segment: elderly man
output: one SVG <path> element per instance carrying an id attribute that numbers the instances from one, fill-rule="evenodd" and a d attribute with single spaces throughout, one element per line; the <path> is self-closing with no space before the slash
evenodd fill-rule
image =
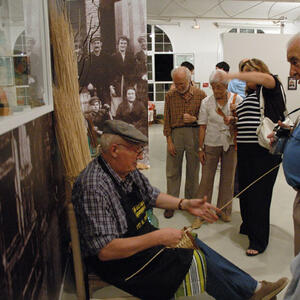
<path id="1" fill-rule="evenodd" d="M 297 143 L 297 138 L 299 141 L 300 134 L 300 123 L 298 118 L 294 129 L 291 137 L 284 152 L 283 166 L 288 183 L 296 189 L 297 193 L 294 203 L 293 213 L 294 227 L 294 251 L 296 256 L 300 251 L 300 153 L 299 142 Z M 300 33 L 298 33 L 290 40 L 288 44 L 287 55 L 287 59 L 290 64 L 290 76 L 294 77 L 298 80 L 300 80 Z M 298 150 L 294 147 L 298 145 Z"/>
<path id="2" fill-rule="evenodd" d="M 180 192 L 180 188 L 182 172 L 183 155 L 186 154 L 186 165 L 185 198 L 192 198 L 196 196 L 199 180 L 199 171 L 200 165 L 198 157 L 198 127 L 197 120 L 201 102 L 206 96 L 204 92 L 191 84 L 191 72 L 185 67 L 179 67 L 171 71 L 171 74 L 175 88 L 170 90 L 166 95 L 164 113 L 164 134 L 167 140 L 167 158 L 166 165 L 167 187 L 167 193 L 178 198 Z M 170 210 L 166 210 L 164 214 L 167 219 L 173 216 L 174 211 Z"/>
<path id="3" fill-rule="evenodd" d="M 283 164 L 283 168 L 287 182 L 297 191 L 296 197 L 294 201 L 293 210 L 294 232 L 294 249 L 295 257 L 291 264 L 291 270 L 293 277 L 285 295 L 284 299 L 287 300 L 299 299 L 300 289 L 300 212 L 300 141 L 300 117 L 298 117 L 292 129 L 278 120 L 280 127 L 291 129 L 290 136 L 284 149 Z M 290 75 L 300 81 L 300 31 L 289 40 L 287 50 L 287 59 L 290 64 Z M 274 132 L 268 136 L 271 140 L 271 146 L 276 147 L 274 144 L 276 138 L 274 138 L 275 134 Z"/>
<path id="4" fill-rule="evenodd" d="M 204 289 L 215 298 L 224 300 L 251 299 L 270 299 L 282 290 L 287 283 L 287 279 L 283 278 L 274 283 L 263 282 L 259 283 L 250 276 L 219 255 L 198 239 L 194 240 L 197 250 L 178 248 L 174 248 L 182 238 L 183 231 L 172 228 L 157 229 L 150 224 L 146 215 L 146 210 L 151 207 L 185 210 L 194 215 L 204 217 L 209 223 L 217 220 L 216 213 L 220 211 L 203 199 L 181 199 L 162 193 L 156 188 L 151 186 L 146 177 L 136 169 L 138 159 L 142 158 L 143 146 L 149 140 L 133 126 L 119 120 L 110 120 L 105 122 L 100 143 L 101 147 L 101 152 L 98 158 L 94 159 L 79 176 L 74 185 L 72 196 L 78 223 L 82 252 L 88 267 L 101 276 L 102 279 L 142 299 L 169 299 L 175 295 L 186 295 L 186 290 L 192 291 L 192 295 L 198 294 Z M 184 288 L 179 289 L 185 278 Z M 144 269 L 140 269 L 155 257 Z M 192 287 L 187 286 L 187 281 Z"/>
<path id="5" fill-rule="evenodd" d="M 91 96 L 96 96 L 101 99 L 102 105 L 106 104 L 110 105 L 109 84 L 109 67 L 110 69 L 109 60 L 109 56 L 105 54 L 102 50 L 102 42 L 100 36 L 94 36 L 91 40 L 91 47 L 92 51 L 88 58 L 83 61 L 84 65 L 83 70 L 79 70 L 80 82 L 80 87 L 87 87 L 92 90 Z"/>

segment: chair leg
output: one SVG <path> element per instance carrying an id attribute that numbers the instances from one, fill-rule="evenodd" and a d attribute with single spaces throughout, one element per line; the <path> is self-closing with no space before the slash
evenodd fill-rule
<path id="1" fill-rule="evenodd" d="M 90 296 L 92 296 L 92 292 L 90 290 L 89 285 L 88 276 L 87 272 L 84 272 L 84 278 L 85 286 L 86 296 L 86 300 L 90 300 Z"/>

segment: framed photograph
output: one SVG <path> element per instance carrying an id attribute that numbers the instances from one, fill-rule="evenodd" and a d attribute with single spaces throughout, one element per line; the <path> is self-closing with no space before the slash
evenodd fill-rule
<path id="1" fill-rule="evenodd" d="M 202 87 L 201 86 L 201 83 L 199 82 L 194 82 L 194 85 L 198 88 Z"/>
<path id="2" fill-rule="evenodd" d="M 296 78 L 292 77 L 288 77 L 288 90 L 296 90 L 297 88 L 297 82 Z"/>

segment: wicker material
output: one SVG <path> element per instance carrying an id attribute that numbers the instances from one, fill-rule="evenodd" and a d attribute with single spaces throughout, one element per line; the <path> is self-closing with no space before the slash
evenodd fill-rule
<path id="1" fill-rule="evenodd" d="M 191 227 L 187 228 L 185 226 L 183 230 L 184 234 L 181 240 L 180 241 L 174 248 L 178 248 L 193 249 L 198 249 L 198 247 L 195 242 L 195 240 L 191 233 L 189 232 L 193 229 Z"/>

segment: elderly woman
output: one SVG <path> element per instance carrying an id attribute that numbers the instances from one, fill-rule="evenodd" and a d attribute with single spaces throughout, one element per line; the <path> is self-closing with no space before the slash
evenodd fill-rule
<path id="1" fill-rule="evenodd" d="M 138 129 L 145 135 L 147 135 L 147 121 L 148 117 L 146 108 L 145 107 L 142 102 L 138 100 L 136 95 L 136 91 L 134 87 L 128 87 L 125 92 L 126 97 L 119 106 L 117 110 L 115 119 L 121 120 L 128 123 L 132 124 Z"/>
<path id="2" fill-rule="evenodd" d="M 236 107 L 237 123 L 237 127 L 238 165 L 237 165 L 240 190 L 244 189 L 255 180 L 277 165 L 281 162 L 281 157 L 277 155 L 273 155 L 265 148 L 259 145 L 256 131 L 260 123 L 261 114 L 260 111 L 260 91 L 262 90 L 265 106 L 265 115 L 275 122 L 278 120 L 284 120 L 284 114 L 285 106 L 282 86 L 277 76 L 272 75 L 264 62 L 258 59 L 254 58 L 245 61 L 241 67 L 242 72 L 230 74 L 225 74 L 223 78 L 228 80 L 236 78 L 240 80 L 246 81 L 246 98 Z M 240 233 L 248 236 L 249 240 L 249 246 L 246 251 L 246 255 L 253 256 L 263 252 L 267 247 L 269 239 L 270 217 L 270 210 L 273 188 L 278 172 L 278 168 L 275 169 L 252 186 L 240 195 L 240 207 L 242 219 L 242 223 L 240 229 Z"/>
<path id="3" fill-rule="evenodd" d="M 199 114 L 198 123 L 200 125 L 199 132 L 199 158 L 202 165 L 202 175 L 197 197 L 202 197 L 207 195 L 207 200 L 211 203 L 215 175 L 219 159 L 221 162 L 220 178 L 217 205 L 218 209 L 222 207 L 231 200 L 233 196 L 234 178 L 237 156 L 234 143 L 234 132 L 232 127 L 229 123 L 229 117 L 231 114 L 231 104 L 238 104 L 243 101 L 241 97 L 228 91 L 227 89 L 228 81 L 221 78 L 221 75 L 227 74 L 223 70 L 217 69 L 210 76 L 209 80 L 213 91 L 213 95 L 205 98 L 202 103 Z M 231 205 L 228 205 L 222 212 L 220 216 L 224 222 L 229 222 L 231 213 Z M 199 224 L 199 219 L 196 219 L 193 225 L 198 228 Z"/>

